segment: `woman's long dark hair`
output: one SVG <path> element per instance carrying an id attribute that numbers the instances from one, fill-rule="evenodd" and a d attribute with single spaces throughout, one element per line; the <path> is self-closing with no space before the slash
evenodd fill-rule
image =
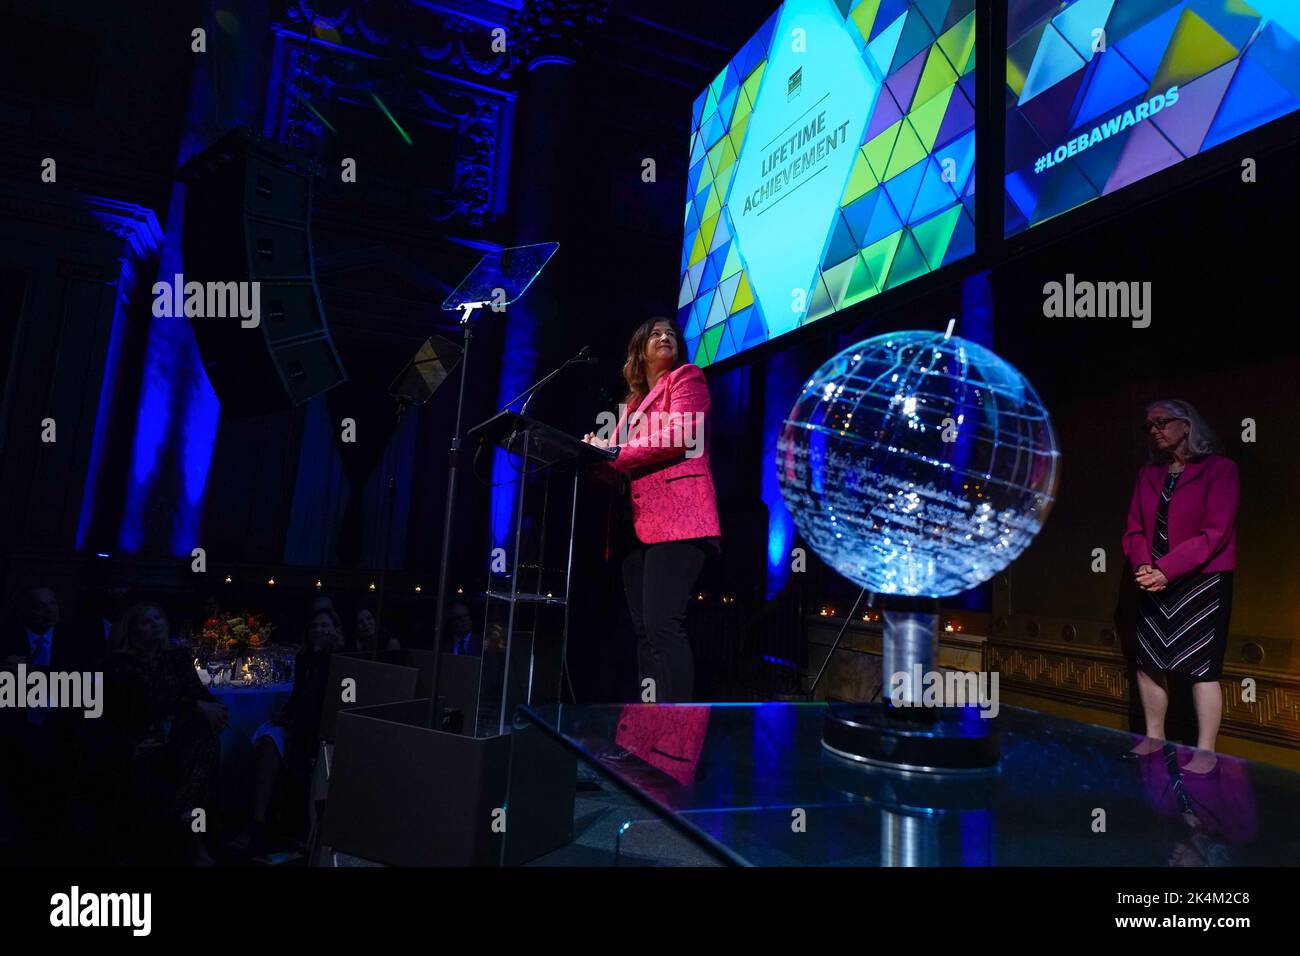
<path id="1" fill-rule="evenodd" d="M 654 316 L 645 320 L 635 329 L 628 344 L 627 355 L 622 371 L 629 390 L 623 402 L 631 407 L 645 397 L 649 390 L 645 366 L 645 347 L 651 333 L 657 323 L 663 322 L 668 323 L 677 341 L 677 366 L 686 362 L 684 336 L 675 319 L 665 316 Z"/>

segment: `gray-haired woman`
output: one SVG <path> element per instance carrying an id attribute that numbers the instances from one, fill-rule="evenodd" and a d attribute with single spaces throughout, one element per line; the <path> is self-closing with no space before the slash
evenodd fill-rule
<path id="1" fill-rule="evenodd" d="M 1198 726 L 1197 751 L 1183 770 L 1192 773 L 1208 773 L 1217 765 L 1214 750 L 1224 705 L 1219 680 L 1226 648 L 1235 561 L 1235 523 L 1239 493 L 1237 465 L 1218 453 L 1213 433 L 1189 402 L 1162 399 L 1147 406 L 1143 430 L 1149 439 L 1148 462 L 1139 472 L 1131 501 L 1123 547 L 1141 592 L 1137 642 L 1137 680 L 1146 722 L 1146 737 L 1132 752 L 1139 756 L 1161 750 L 1165 736 L 1164 722 L 1168 704 L 1167 674 L 1177 674 L 1191 681 Z"/>

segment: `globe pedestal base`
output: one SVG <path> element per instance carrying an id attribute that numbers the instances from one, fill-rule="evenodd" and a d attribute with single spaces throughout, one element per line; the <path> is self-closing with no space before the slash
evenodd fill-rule
<path id="1" fill-rule="evenodd" d="M 830 704 L 824 725 L 822 744 L 829 753 L 864 766 L 927 774 L 986 774 L 996 769 L 1000 754 L 999 738 L 990 720 L 982 719 L 975 708 L 941 707 L 896 707 L 887 702 L 879 704 Z"/>

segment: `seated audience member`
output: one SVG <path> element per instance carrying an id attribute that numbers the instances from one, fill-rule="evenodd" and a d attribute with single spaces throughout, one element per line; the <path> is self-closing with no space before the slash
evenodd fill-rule
<path id="1" fill-rule="evenodd" d="M 78 622 L 79 639 L 84 650 L 96 659 L 103 659 L 114 646 L 116 630 L 131 603 L 129 586 L 97 586 L 90 590 L 83 605 L 84 610 Z"/>
<path id="2" fill-rule="evenodd" d="M 482 635 L 475 632 L 470 610 L 465 603 L 457 601 L 450 604 L 448 611 L 448 621 L 451 645 L 443 650 L 455 654 L 466 654 L 474 656 L 481 656 L 483 651 Z"/>
<path id="3" fill-rule="evenodd" d="M 79 600 L 70 622 L 87 648 L 101 658 L 109 654 L 114 642 L 114 632 L 128 608 L 139 599 L 132 600 L 131 588 L 125 581 L 124 570 L 112 555 L 97 554 L 84 559 L 79 575 L 80 589 Z"/>
<path id="4" fill-rule="evenodd" d="M 128 610 L 118 628 L 114 650 L 105 661 L 105 720 L 120 760 L 128 768 L 126 792 L 119 791 L 118 813 L 127 818 L 144 818 L 145 826 L 156 831 L 160 841 L 183 843 L 192 866 L 213 864 L 201 834 L 193 833 L 194 811 L 202 808 L 210 822 L 217 816 L 216 791 L 220 747 L 219 736 L 229 718 L 228 710 L 212 696 L 196 674 L 189 649 L 171 646 L 167 617 L 159 605 L 141 602 Z"/>
<path id="5" fill-rule="evenodd" d="M 335 636 L 335 645 L 333 650 L 344 650 L 346 645 L 346 638 L 341 624 L 342 618 L 339 614 L 332 598 L 328 595 L 318 594 L 313 599 L 308 620 L 308 628 L 312 627 L 312 622 L 318 614 L 325 612 L 333 615 L 338 624 Z"/>
<path id="6" fill-rule="evenodd" d="M 354 619 L 355 650 L 362 652 L 373 652 L 379 650 L 395 651 L 401 649 L 401 645 L 397 638 L 384 632 L 382 638 L 373 612 L 367 607 L 362 607 L 357 612 Z"/>
<path id="7" fill-rule="evenodd" d="M 13 622 L 0 639 L 0 667 L 15 672 L 20 662 L 29 670 L 78 674 L 97 669 L 105 655 L 97 640 L 88 640 L 83 631 L 62 625 L 60 604 L 53 589 L 38 585 L 21 593 Z M 35 771 L 41 776 L 61 775 L 69 758 L 64 748 L 79 718 L 70 711 L 51 708 L 32 709 L 22 708 L 0 713 L 0 732 L 10 744 L 25 751 L 23 766 L 43 768 Z"/>
<path id="8" fill-rule="evenodd" d="M 46 866 L 70 860 L 71 845 L 70 824 L 79 778 L 76 750 L 84 712 L 68 708 L 0 708 L 0 806 L 8 806 L 13 814 L 0 841 L 14 849 L 14 860 Z M 94 669 L 102 655 L 86 644 L 77 630 L 62 625 L 60 603 L 52 587 L 34 586 L 20 593 L 12 617 L 0 633 L 0 669 L 17 675 L 20 664 L 27 669 L 76 674 Z"/>
<path id="9" fill-rule="evenodd" d="M 312 616 L 305 644 L 296 657 L 294 685 L 290 698 L 280 713 L 257 729 L 252 738 L 256 751 L 256 771 L 252 826 L 230 845 L 233 850 L 261 857 L 267 848 L 267 824 L 278 784 L 287 783 L 294 810 L 304 807 L 314 759 L 329 671 L 329 659 L 341 642 L 341 622 L 333 610 L 320 610 Z"/>
<path id="10" fill-rule="evenodd" d="M 27 588 L 19 597 L 14 620 L 0 637 L 0 660 L 8 659 L 15 663 L 20 659 L 24 660 L 28 667 L 54 671 L 69 671 L 87 669 L 102 655 L 94 652 L 75 630 L 62 625 L 60 604 L 54 589 L 44 586 Z"/>

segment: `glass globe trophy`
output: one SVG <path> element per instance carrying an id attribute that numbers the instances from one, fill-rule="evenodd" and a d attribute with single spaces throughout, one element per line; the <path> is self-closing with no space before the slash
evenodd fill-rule
<path id="1" fill-rule="evenodd" d="M 1059 457 L 1049 415 L 1030 383 L 1012 366 L 981 345 L 939 332 L 908 331 L 871 337 L 834 356 L 809 378 L 782 428 L 776 460 L 784 500 L 801 535 L 828 566 L 884 600 L 883 704 L 833 704 L 829 709 L 822 745 L 843 758 L 909 770 L 947 772 L 982 771 L 998 763 L 998 744 L 988 707 L 970 699 L 971 682 L 938 674 L 938 599 L 978 586 L 1018 558 L 1041 528 L 1054 501 Z"/>

